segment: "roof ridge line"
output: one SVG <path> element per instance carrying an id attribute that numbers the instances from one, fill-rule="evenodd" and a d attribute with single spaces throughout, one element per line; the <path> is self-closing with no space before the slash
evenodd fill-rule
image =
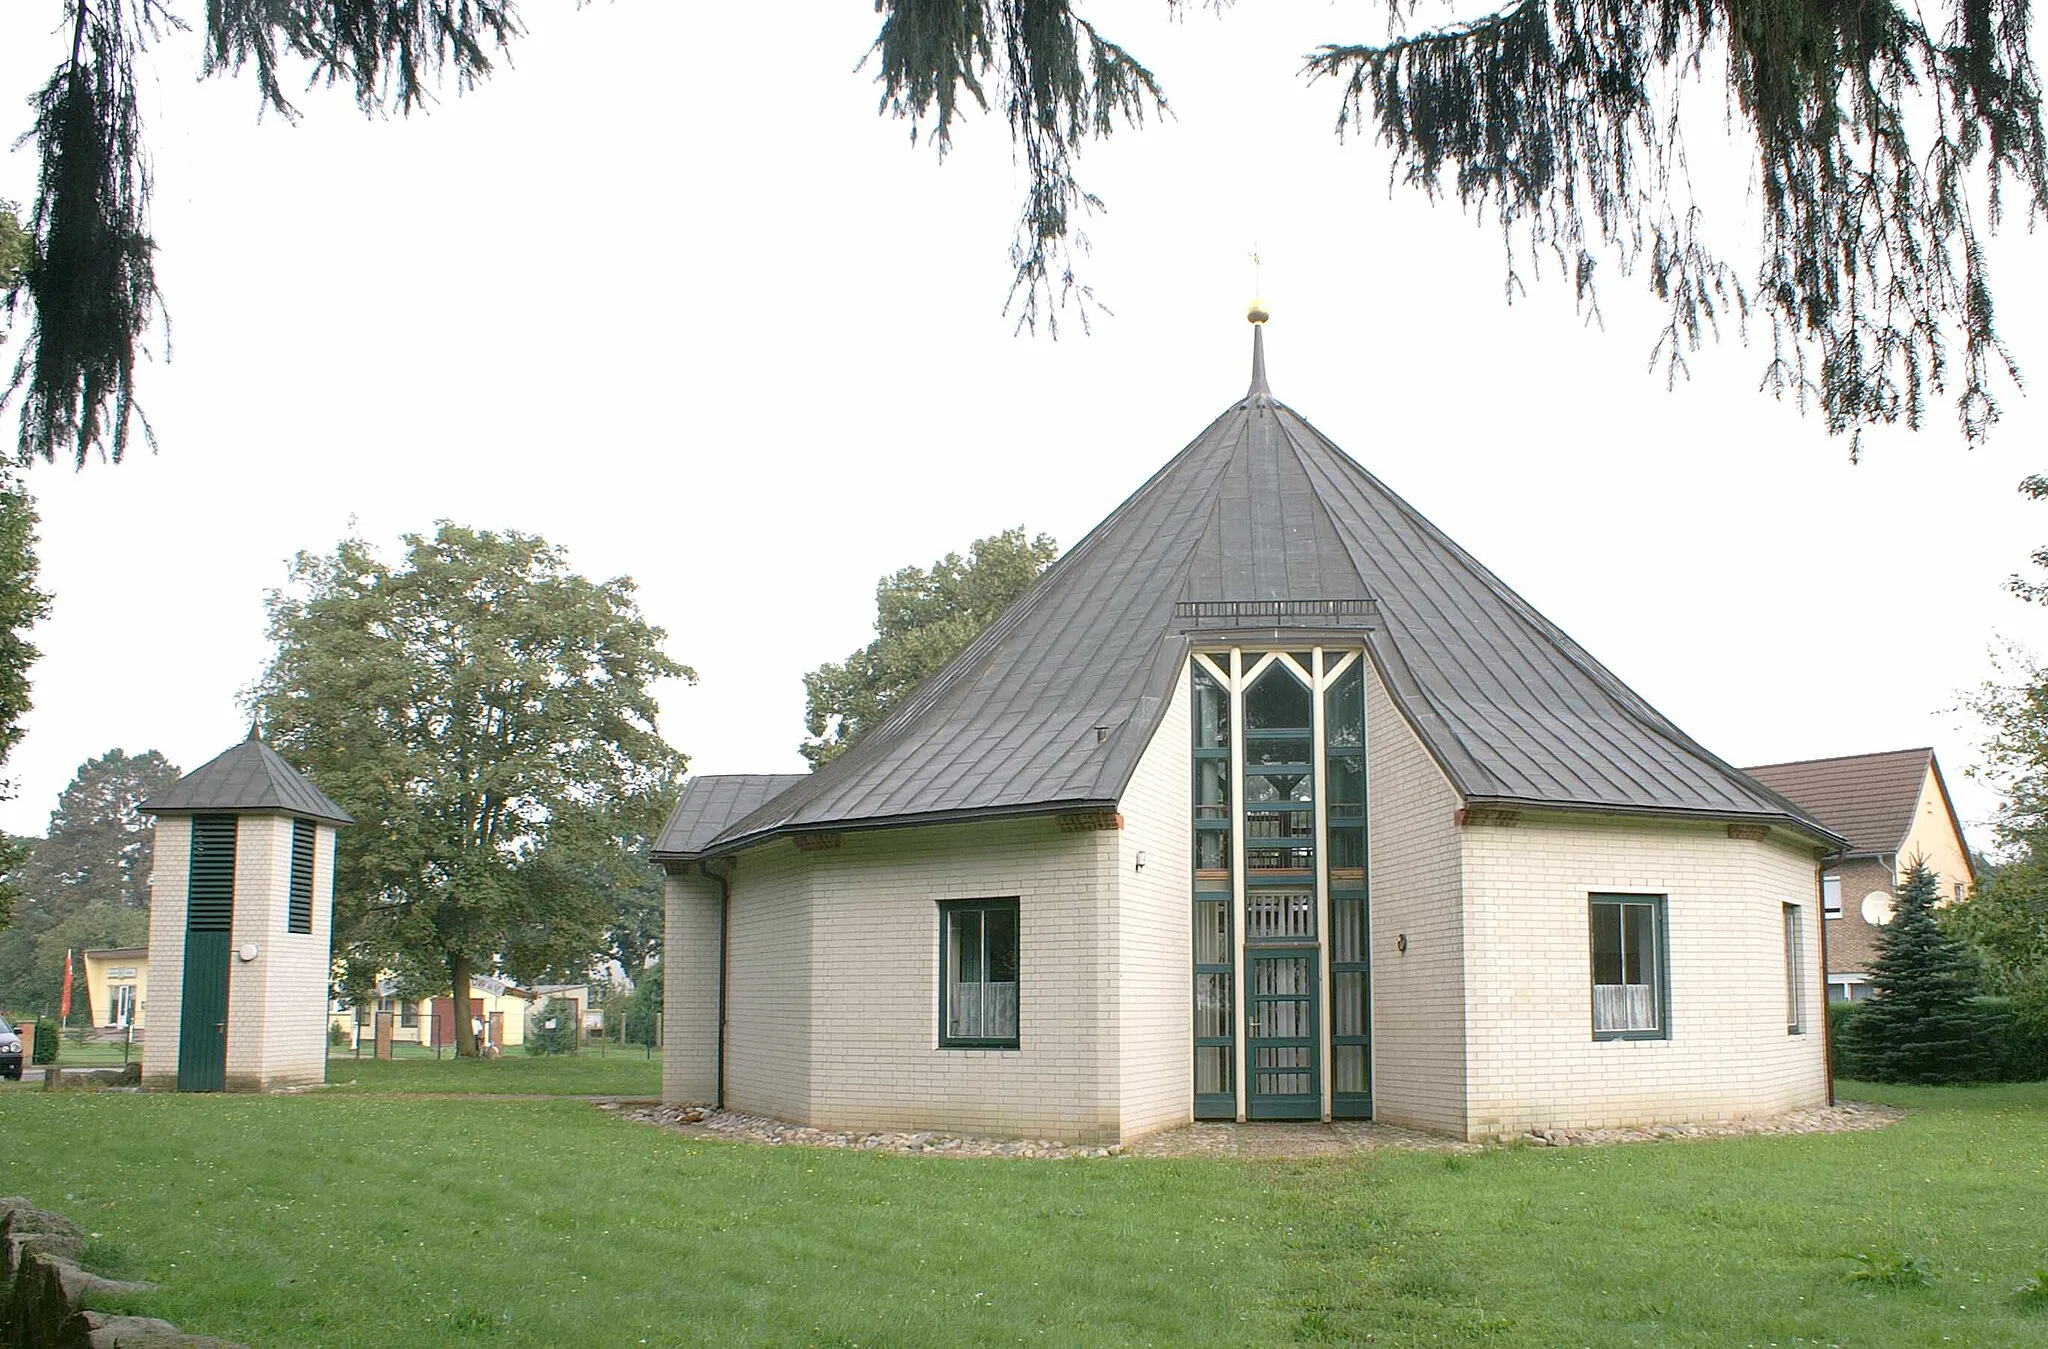
<path id="1" fill-rule="evenodd" d="M 1924 753 L 1932 757 L 1936 752 L 1933 746 L 1913 746 L 1894 750 L 1870 751 L 1844 755 L 1827 755 L 1753 765 L 1741 771 L 1751 772 L 1775 768 L 1785 768 L 1816 764 L 1845 762 L 1850 760 L 1882 758 Z"/>

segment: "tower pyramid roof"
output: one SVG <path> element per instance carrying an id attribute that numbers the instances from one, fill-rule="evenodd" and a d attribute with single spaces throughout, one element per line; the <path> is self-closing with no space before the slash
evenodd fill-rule
<path id="1" fill-rule="evenodd" d="M 139 808 L 153 814 L 232 813 L 278 813 L 295 815 L 337 825 L 352 824 L 354 819 L 269 747 L 253 727 L 248 738 L 149 798 Z"/>
<path id="2" fill-rule="evenodd" d="M 1794 804 L 1705 750 L 1266 388 L 1262 327 L 1255 328 L 1252 387 L 1056 563 L 978 639 L 838 757 L 715 832 L 666 830 L 656 854 L 676 858 L 722 854 L 775 835 L 1113 806 L 1159 723 L 1191 644 L 1240 641 L 1299 649 L 1315 642 L 1363 643 L 1401 714 L 1467 803 L 1785 824 L 1826 843 L 1836 839 Z"/>

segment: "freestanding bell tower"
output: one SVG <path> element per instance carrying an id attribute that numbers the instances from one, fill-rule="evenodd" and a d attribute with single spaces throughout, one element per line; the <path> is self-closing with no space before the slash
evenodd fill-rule
<path id="1" fill-rule="evenodd" d="M 264 1090 L 324 1081 L 336 831 L 352 818 L 265 744 L 253 726 L 249 737 L 141 805 L 157 817 L 149 941 L 152 1014 L 147 1017 L 143 1065 L 145 1087 L 185 1091 Z"/>

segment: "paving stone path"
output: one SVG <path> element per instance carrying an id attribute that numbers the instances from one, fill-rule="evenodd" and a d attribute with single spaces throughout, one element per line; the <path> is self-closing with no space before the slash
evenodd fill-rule
<path id="1" fill-rule="evenodd" d="M 998 1140 L 935 1132 L 837 1131 L 810 1128 L 767 1117 L 681 1106 L 599 1101 L 599 1109 L 689 1136 L 779 1146 L 806 1146 L 910 1154 L 1052 1159 L 1125 1156 L 1166 1157 L 1231 1157 L 1269 1160 L 1346 1155 L 1377 1150 L 1448 1152 L 1477 1152 L 1488 1146 L 1373 1122 L 1295 1123 L 1199 1123 L 1149 1135 L 1125 1145 L 1074 1145 L 1055 1140 Z M 1648 1129 L 1543 1130 L 1504 1136 L 1496 1144 L 1554 1147 L 1856 1131 L 1884 1127 L 1903 1117 L 1904 1111 L 1883 1105 L 1843 1102 L 1833 1107 L 1718 1123 L 1662 1126 Z"/>

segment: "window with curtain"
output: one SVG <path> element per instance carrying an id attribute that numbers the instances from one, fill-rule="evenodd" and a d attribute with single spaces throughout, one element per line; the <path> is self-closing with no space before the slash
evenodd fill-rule
<path id="1" fill-rule="evenodd" d="M 1020 980 L 1019 901 L 1010 899 L 943 901 L 940 905 L 940 1043 L 942 1047 L 981 1048 L 1017 1048 L 1019 1044 L 1019 986 Z"/>
<path id="2" fill-rule="evenodd" d="M 1666 1037 L 1663 908 L 1663 897 L 1595 895 L 1590 902 L 1593 1031 L 1596 1038 L 1662 1038 Z"/>

